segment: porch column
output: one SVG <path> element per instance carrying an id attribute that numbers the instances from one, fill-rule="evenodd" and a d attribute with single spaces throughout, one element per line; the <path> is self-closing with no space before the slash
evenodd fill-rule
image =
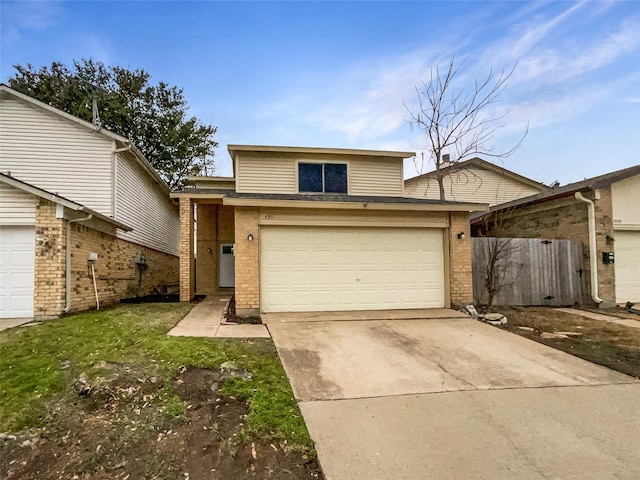
<path id="1" fill-rule="evenodd" d="M 180 301 L 187 302 L 191 300 L 194 296 L 194 276 L 195 272 L 194 251 L 194 210 L 191 198 L 185 197 L 181 197 L 179 202 L 180 208 L 180 232 L 179 245 L 180 267 Z"/>
<path id="2" fill-rule="evenodd" d="M 260 314 L 259 255 L 260 230 L 259 225 L 259 208 L 253 207 L 235 207 L 235 284 L 236 314 L 240 316 L 251 316 Z"/>
<path id="3" fill-rule="evenodd" d="M 449 239 L 449 262 L 450 304 L 454 307 L 473 303 L 473 296 L 471 258 L 471 244 L 469 212 L 450 212 Z M 457 237 L 460 233 L 464 234 L 461 239 Z"/>

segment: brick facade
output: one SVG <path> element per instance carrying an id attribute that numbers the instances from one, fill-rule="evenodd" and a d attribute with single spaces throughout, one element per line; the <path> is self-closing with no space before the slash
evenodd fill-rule
<path id="1" fill-rule="evenodd" d="M 180 198 L 180 211 L 179 268 L 180 296 L 180 301 L 187 302 L 193 299 L 195 293 L 194 276 L 195 272 L 194 249 L 194 212 L 193 203 L 190 198 Z"/>
<path id="2" fill-rule="evenodd" d="M 61 314 L 65 306 L 66 242 L 66 221 L 56 218 L 56 204 L 44 199 L 38 199 L 36 206 L 36 230 L 34 280 L 34 318 L 39 319 L 56 318 Z"/>
<path id="3" fill-rule="evenodd" d="M 521 238 L 567 239 L 580 243 L 583 252 L 582 267 L 582 294 L 584 304 L 595 304 L 591 298 L 589 248 L 588 210 L 586 204 L 569 195 L 539 203 L 516 208 L 498 213 L 491 222 L 474 226 L 474 235 L 479 235 Z M 602 188 L 595 191 L 582 194 L 595 202 L 595 210 L 599 295 L 603 302 L 602 307 L 615 305 L 615 269 L 613 264 L 606 265 L 602 264 L 602 251 L 613 251 L 613 245 L 607 241 L 607 236 L 614 237 L 611 192 L 611 188 Z"/>
<path id="4" fill-rule="evenodd" d="M 34 319 L 56 318 L 63 313 L 66 306 L 66 259 L 68 246 L 71 254 L 71 302 L 69 313 L 97 307 L 91 271 L 88 267 L 88 256 L 91 251 L 99 256 L 94 266 L 100 306 L 106 306 L 124 298 L 152 293 L 178 281 L 178 258 L 170 255 L 116 238 L 114 228 L 109 233 L 96 230 L 80 223 L 69 223 L 66 219 L 56 218 L 56 204 L 40 198 L 36 211 L 36 234 L 34 280 Z M 135 254 L 142 254 L 147 260 L 147 268 L 141 272 L 134 262 Z M 69 229 L 71 241 L 67 246 L 67 229 Z"/>
<path id="5" fill-rule="evenodd" d="M 472 266 L 471 268 L 471 241 L 469 217 L 469 212 L 450 212 L 449 221 L 450 226 L 448 232 L 449 254 L 449 285 L 450 303 L 454 307 L 473 303 Z M 464 232 L 464 238 L 459 239 L 457 235 Z"/>
<path id="6" fill-rule="evenodd" d="M 256 315 L 260 314 L 260 207 L 239 207 L 231 208 L 213 204 L 198 204 L 198 236 L 197 240 L 198 256 L 197 274 L 195 281 L 198 293 L 211 294 L 217 291 L 217 265 L 220 243 L 234 243 L 235 263 L 235 298 L 237 314 L 243 316 Z M 454 306 L 472 303 L 473 297 L 471 259 L 471 238 L 468 212 L 451 212 L 449 216 L 450 228 L 443 231 L 448 245 L 447 276 L 450 303 Z M 183 197 L 180 200 L 181 224 L 181 237 L 180 241 L 181 257 L 180 265 L 181 301 L 189 301 L 194 295 L 194 263 L 190 261 L 193 257 L 193 204 L 191 199 Z M 464 233 L 464 238 L 458 239 L 458 233 Z M 252 242 L 248 240 L 250 234 L 253 238 Z M 227 218 L 231 212 L 234 218 Z M 234 232 L 233 240 L 229 239 Z"/>
<path id="7" fill-rule="evenodd" d="M 178 283 L 178 258 L 174 256 L 119 239 L 111 234 L 101 232 L 78 223 L 72 223 L 71 227 L 71 312 L 95 308 L 96 304 L 92 273 L 88 265 L 88 253 L 96 253 L 100 256 L 94 265 L 99 302 L 101 306 L 116 303 L 121 299 L 163 292 L 167 286 Z M 146 267 L 140 269 L 135 262 L 135 255 L 142 255 L 146 260 Z"/>
<path id="8" fill-rule="evenodd" d="M 259 260 L 260 244 L 259 221 L 259 207 L 235 207 L 235 267 L 236 311 L 238 315 L 254 315 L 260 313 L 260 283 Z M 253 241 L 247 240 L 250 233 L 253 237 Z"/>

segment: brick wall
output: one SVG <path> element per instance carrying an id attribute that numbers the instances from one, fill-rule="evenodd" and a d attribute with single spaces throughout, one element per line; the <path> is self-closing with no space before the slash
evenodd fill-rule
<path id="1" fill-rule="evenodd" d="M 235 207 L 235 288 L 236 310 L 239 315 L 250 315 L 259 314 L 260 308 L 259 259 L 260 244 L 259 223 L 259 207 Z M 247 239 L 249 234 L 253 235 L 253 242 Z"/>
<path id="2" fill-rule="evenodd" d="M 195 289 L 196 293 L 201 294 L 216 294 L 218 286 L 218 259 L 219 253 L 217 219 L 219 206 L 214 204 L 197 204 L 197 251 Z"/>
<path id="3" fill-rule="evenodd" d="M 66 258 L 68 246 L 71 257 L 71 312 L 95 308 L 96 304 L 93 282 L 87 261 L 90 251 L 100 256 L 95 263 L 96 283 L 101 306 L 106 306 L 127 297 L 150 294 L 168 284 L 178 283 L 178 258 L 174 256 L 128 242 L 115 237 L 115 228 L 108 233 L 96 230 L 88 226 L 56 218 L 56 204 L 40 198 L 36 210 L 36 235 L 34 277 L 34 318 L 39 319 L 56 318 L 62 314 L 66 305 Z M 146 257 L 148 266 L 140 275 L 133 259 L 137 253 Z M 69 229 L 71 241 L 67 246 L 67 229 Z"/>
<path id="4" fill-rule="evenodd" d="M 61 314 L 65 306 L 66 230 L 66 221 L 56 218 L 56 204 L 44 199 L 39 199 L 36 205 L 36 231 L 34 281 L 34 318 L 39 319 L 55 318 Z"/>
<path id="5" fill-rule="evenodd" d="M 450 255 L 449 260 L 449 283 L 450 301 L 452 306 L 459 306 L 473 303 L 472 269 L 471 266 L 471 241 L 469 217 L 469 212 L 450 212 L 449 244 Z M 458 239 L 458 233 L 464 233 L 464 239 Z"/>
<path id="6" fill-rule="evenodd" d="M 610 187 L 596 190 L 599 197 L 594 200 L 595 206 L 596 230 L 596 242 L 598 273 L 599 296 L 603 301 L 600 307 L 612 307 L 616 305 L 615 298 L 615 264 L 603 264 L 602 259 L 602 252 L 614 252 L 614 247 L 613 243 L 607 243 L 606 237 L 615 238 L 615 233 L 613 227 L 612 196 Z M 588 256 L 584 263 L 588 266 Z M 588 198 L 594 199 L 593 195 Z M 588 255 L 588 245 L 586 251 Z"/>
<path id="7" fill-rule="evenodd" d="M 84 310 L 96 307 L 96 302 L 92 274 L 88 264 L 89 253 L 97 253 L 99 257 L 94 266 L 98 296 L 101 307 L 118 302 L 120 299 L 163 292 L 167 286 L 178 282 L 179 261 L 177 257 L 116 238 L 113 234 L 98 231 L 78 223 L 74 223 L 70 225 L 71 233 L 71 312 Z M 135 263 L 135 258 L 138 254 L 145 257 L 148 266 L 141 270 Z"/>
<path id="8" fill-rule="evenodd" d="M 500 213 L 493 223 L 473 228 L 480 235 L 520 238 L 569 239 L 581 244 L 583 253 L 582 266 L 582 296 L 584 304 L 593 304 L 591 297 L 589 251 L 588 211 L 585 203 L 578 200 L 572 195 Z M 613 245 L 607 244 L 606 235 L 614 237 L 613 229 L 611 193 L 609 188 L 598 190 L 599 200 L 592 191 L 582 195 L 594 201 L 596 208 L 596 234 L 599 294 L 604 301 L 604 306 L 611 306 L 615 301 L 615 274 L 614 265 L 603 265 L 602 260 L 602 251 L 613 251 Z"/>
<path id="9" fill-rule="evenodd" d="M 191 300 L 194 296 L 194 277 L 195 273 L 194 250 L 194 223 L 193 204 L 190 198 L 181 197 L 180 200 L 180 211 L 179 268 L 180 296 L 180 301 L 187 302 Z"/>

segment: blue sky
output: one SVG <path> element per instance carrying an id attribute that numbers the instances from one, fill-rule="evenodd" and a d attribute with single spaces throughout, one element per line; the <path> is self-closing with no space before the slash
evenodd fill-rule
<path id="1" fill-rule="evenodd" d="M 310 146 L 421 151 L 425 140 L 408 126 L 406 106 L 415 103 L 415 86 L 428 78 L 432 67 L 445 66 L 452 55 L 465 62 L 460 85 L 494 72 L 518 65 L 497 108 L 510 114 L 493 142 L 498 149 L 511 147 L 529 124 L 529 132 L 521 148 L 500 165 L 539 181 L 567 183 L 640 163 L 640 2 L 155 2 L 2 2 L 0 79 L 4 83 L 14 73 L 12 64 L 49 65 L 53 60 L 68 63 L 82 57 L 149 71 L 153 81 L 165 81 L 183 88 L 193 115 L 218 127 L 217 175 L 231 175 L 227 143 Z M 407 161 L 406 177 L 416 173 L 414 162 Z M 430 171 L 430 164 L 418 169 Z"/>

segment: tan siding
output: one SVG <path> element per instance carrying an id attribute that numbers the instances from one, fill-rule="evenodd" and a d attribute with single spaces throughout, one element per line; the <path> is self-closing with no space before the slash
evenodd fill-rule
<path id="1" fill-rule="evenodd" d="M 403 165 L 401 159 L 396 159 L 361 157 L 346 157 L 326 155 L 318 155 L 305 157 L 301 156 L 274 155 L 262 156 L 239 155 L 237 159 L 236 190 L 240 193 L 269 193 L 292 194 L 297 193 L 297 175 L 296 168 L 299 161 L 347 163 L 349 191 L 350 195 L 402 196 L 403 186 Z"/>
<path id="2" fill-rule="evenodd" d="M 36 217 L 36 201 L 35 196 L 13 187 L 4 183 L 0 182 L 0 224 L 5 225 L 34 225 Z"/>
<path id="3" fill-rule="evenodd" d="M 615 229 L 627 229 L 640 230 L 640 208 L 637 207 L 640 203 L 640 174 L 615 183 L 611 185 L 613 216 L 613 225 Z"/>
<path id="4" fill-rule="evenodd" d="M 493 171 L 475 168 L 466 168 L 444 178 L 445 200 L 467 202 L 488 203 L 492 206 L 539 193 L 539 190 Z M 424 177 L 415 179 L 410 179 L 405 182 L 405 195 L 416 198 L 439 199 L 439 190 L 437 181 L 433 178 Z"/>
<path id="5" fill-rule="evenodd" d="M 296 182 L 295 159 L 284 157 L 266 157 L 266 158 L 246 156 L 238 156 L 237 161 L 236 184 L 236 191 L 242 193 L 274 193 L 289 194 L 296 193 Z"/>
<path id="6" fill-rule="evenodd" d="M 141 171 L 131 158 L 117 154 L 116 207 L 116 219 L 133 228 L 132 232 L 118 232 L 117 237 L 167 253 L 178 255 L 179 217 L 177 209 L 173 207 L 168 196 L 160 192 L 147 173 Z"/>
<path id="7" fill-rule="evenodd" d="M 354 195 L 381 196 L 403 196 L 403 164 L 402 159 L 389 159 L 359 158 L 349 160 L 349 194 Z"/>
<path id="8" fill-rule="evenodd" d="M 380 227 L 421 227 L 444 228 L 448 226 L 448 212 L 388 212 L 331 210 L 279 208 L 260 208 L 260 225 L 333 226 L 357 226 Z"/>
<path id="9" fill-rule="evenodd" d="M 3 173 L 9 170 L 14 177 L 73 200 L 106 215 L 112 215 L 111 194 L 111 154 L 113 147 L 113 142 L 73 124 L 66 120 L 15 100 L 9 98 L 0 100 L 0 154 Z"/>

